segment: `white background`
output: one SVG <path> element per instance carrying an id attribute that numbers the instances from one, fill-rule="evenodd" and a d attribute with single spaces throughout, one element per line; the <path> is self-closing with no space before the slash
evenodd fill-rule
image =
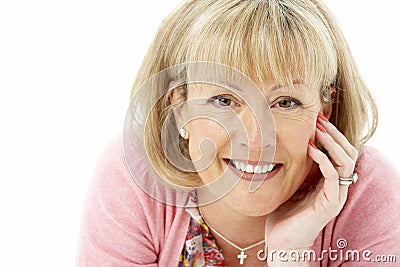
<path id="1" fill-rule="evenodd" d="M 0 2 L 0 187 L 0 267 L 23 266 L 73 266 L 75 261 L 81 210 L 85 192 L 96 162 L 103 147 L 114 135 L 121 131 L 132 85 L 136 72 L 160 22 L 180 0 L 136 1 L 132 0 L 102 1 L 77 0 L 65 1 L 16 1 Z M 337 16 L 362 73 L 377 99 L 381 111 L 379 130 L 369 144 L 379 147 L 394 163 L 399 159 L 398 124 L 400 90 L 399 83 L 400 42 L 397 37 L 400 25 L 398 1 L 328 0 L 328 4 Z"/>

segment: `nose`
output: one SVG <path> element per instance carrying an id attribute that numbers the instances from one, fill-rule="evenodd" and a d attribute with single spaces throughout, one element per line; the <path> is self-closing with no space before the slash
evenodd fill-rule
<path id="1" fill-rule="evenodd" d="M 241 118 L 243 126 L 245 130 L 245 136 L 242 137 L 240 141 L 240 145 L 246 147 L 250 151 L 259 152 L 267 149 L 274 146 L 275 140 L 275 127 L 273 119 L 271 114 L 263 114 L 264 112 L 259 113 L 255 114 L 254 111 L 248 110 L 243 115 Z"/>

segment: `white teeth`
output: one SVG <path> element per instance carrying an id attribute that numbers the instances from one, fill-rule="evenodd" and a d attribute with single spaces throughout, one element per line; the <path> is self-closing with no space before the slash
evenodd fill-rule
<path id="1" fill-rule="evenodd" d="M 236 162 L 232 161 L 231 160 L 232 164 L 236 167 L 234 168 L 240 169 L 240 165 L 239 167 L 238 162 L 234 161 Z"/>
<path id="2" fill-rule="evenodd" d="M 239 163 L 240 165 L 240 169 L 243 171 L 247 170 L 246 169 L 246 165 L 243 163 Z"/>
<path id="3" fill-rule="evenodd" d="M 248 163 L 245 171 L 249 173 L 254 173 L 253 169 L 255 168 L 251 165 L 249 164 Z"/>
<path id="4" fill-rule="evenodd" d="M 274 165 L 275 164 L 270 164 L 272 165 L 269 165 L 268 171 L 271 171 L 273 169 Z"/>
<path id="5" fill-rule="evenodd" d="M 257 165 L 256 167 L 255 165 L 254 172 L 254 173 L 258 173 L 257 174 L 261 173 L 262 169 L 261 166 Z"/>
<path id="6" fill-rule="evenodd" d="M 254 166 L 250 164 L 245 164 L 245 163 L 233 160 L 231 160 L 232 165 L 237 169 L 244 171 L 248 173 L 255 173 L 257 174 L 270 172 L 274 167 L 277 164 L 258 165 Z"/>
<path id="7" fill-rule="evenodd" d="M 262 173 L 266 173 L 268 171 L 269 167 L 269 165 L 264 165 L 262 168 Z"/>

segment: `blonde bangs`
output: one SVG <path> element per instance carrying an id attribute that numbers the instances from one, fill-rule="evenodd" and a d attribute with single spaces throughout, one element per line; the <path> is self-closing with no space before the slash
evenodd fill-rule
<path id="1" fill-rule="evenodd" d="M 311 12 L 309 6 L 300 11 L 298 7 L 291 7 L 290 1 L 223 1 L 211 4 L 205 0 L 196 2 L 196 7 L 186 6 L 187 16 L 181 16 L 179 24 L 181 37 L 172 35 L 170 41 L 174 41 L 175 45 L 171 49 L 170 57 L 166 59 L 165 65 L 171 66 L 187 62 L 207 61 L 224 64 L 241 71 L 259 84 L 267 77 L 273 77 L 278 84 L 291 85 L 294 80 L 300 80 L 320 86 L 327 86 L 334 82 L 336 76 L 337 66 L 335 49 L 330 34 L 327 30 L 326 23 L 321 17 L 316 17 L 317 12 Z M 195 21 L 186 20 L 185 17 L 197 17 Z"/>

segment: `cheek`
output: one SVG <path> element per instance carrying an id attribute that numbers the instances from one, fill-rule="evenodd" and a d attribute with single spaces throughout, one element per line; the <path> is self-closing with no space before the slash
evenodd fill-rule
<path id="1" fill-rule="evenodd" d="M 310 140 L 314 141 L 315 135 L 315 128 L 312 117 L 310 120 L 304 121 L 292 121 L 280 124 L 277 123 L 277 145 L 276 154 L 284 163 L 286 165 L 285 170 L 285 179 L 288 190 L 292 193 L 297 189 L 307 176 L 311 168 L 313 160 L 308 155 L 308 143 Z"/>
<path id="2" fill-rule="evenodd" d="M 276 120 L 276 127 L 277 145 L 285 147 L 285 149 L 293 152 L 297 151 L 300 153 L 306 153 L 308 146 L 308 141 L 311 140 L 313 141 L 315 137 L 315 123 L 311 117 L 309 120 Z"/>
<path id="3" fill-rule="evenodd" d="M 212 161 L 214 158 L 216 153 L 219 153 L 222 148 L 229 142 L 229 138 L 224 129 L 219 125 L 212 120 L 200 119 L 196 119 L 189 123 L 187 127 L 189 134 L 189 152 L 191 157 L 193 161 L 199 160 L 200 158 L 207 159 Z"/>

